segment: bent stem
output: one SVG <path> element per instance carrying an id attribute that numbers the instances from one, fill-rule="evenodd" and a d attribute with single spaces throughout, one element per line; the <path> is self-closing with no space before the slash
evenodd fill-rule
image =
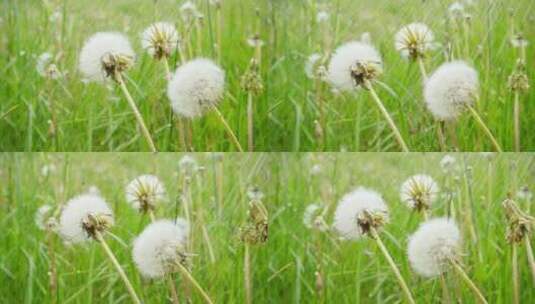
<path id="1" fill-rule="evenodd" d="M 518 259 L 517 248 L 516 244 L 512 244 L 512 269 L 513 291 L 513 303 L 518 304 L 519 304 L 520 284 L 519 285 Z"/>
<path id="2" fill-rule="evenodd" d="M 243 152 L 242 146 L 241 145 L 238 140 L 236 136 L 221 113 L 217 107 L 213 107 L 213 108 L 219 119 L 224 126 L 229 136 L 239 151 L 239 152 Z"/>
<path id="3" fill-rule="evenodd" d="M 529 237 L 525 236 L 524 238 L 526 245 L 527 256 L 528 256 L 529 267 L 531 271 L 533 282 L 534 288 L 535 286 L 535 260 Z"/>
<path id="4" fill-rule="evenodd" d="M 134 303 L 141 304 L 141 302 L 138 297 L 132 285 L 126 275 L 123 269 L 110 249 L 99 231 L 95 231 L 95 238 L 97 242 L 101 244 L 104 250 L 108 257 L 111 261 L 126 286 L 129 293 Z"/>
<path id="5" fill-rule="evenodd" d="M 371 236 L 376 242 L 381 251 L 385 257 L 389 265 L 394 273 L 399 284 L 406 296 L 409 303 L 414 304 L 416 303 L 413 298 L 411 293 L 399 270 L 378 234 L 374 228 L 370 228 Z"/>
<path id="6" fill-rule="evenodd" d="M 455 270 L 472 291 L 477 298 L 481 303 L 488 304 L 488 303 L 485 298 L 482 294 L 481 292 L 474 283 L 468 276 L 466 273 L 458 263 L 452 259 L 450 259 L 450 262 Z"/>
<path id="7" fill-rule="evenodd" d="M 244 281 L 246 304 L 251 304 L 252 302 L 252 284 L 251 275 L 250 254 L 250 249 L 249 244 L 245 243 L 244 250 Z"/>
<path id="8" fill-rule="evenodd" d="M 503 152 L 502 148 L 501 147 L 489 129 L 480 116 L 475 110 L 472 106 L 468 105 L 467 106 L 470 112 L 476 121 L 478 123 L 492 143 L 495 148 L 497 152 Z"/>
<path id="9" fill-rule="evenodd" d="M 515 91 L 514 96 L 514 134 L 515 150 L 516 152 L 520 152 L 520 106 L 519 93 Z"/>
<path id="10" fill-rule="evenodd" d="M 390 115 L 384 106 L 382 102 L 376 93 L 371 84 L 367 79 L 364 84 L 364 87 L 369 90 L 373 98 L 372 98 L 376 103 L 383 115 L 385 119 L 386 119 L 398 142 L 404 152 L 410 152 L 397 127 L 392 119 Z"/>
<path id="11" fill-rule="evenodd" d="M 247 92 L 247 115 L 248 137 L 248 151 L 253 153 L 254 149 L 254 122 L 253 117 L 254 119 L 253 102 L 253 96 L 251 92 Z"/>
<path id="12" fill-rule="evenodd" d="M 138 123 L 142 130 L 142 132 L 146 140 L 149 145 L 152 152 L 157 152 L 155 145 L 142 117 L 125 84 L 121 73 L 116 73 L 116 79 L 132 110 L 133 111 Z"/>
<path id="13" fill-rule="evenodd" d="M 178 268 L 184 277 L 186 279 L 190 282 L 199 293 L 205 301 L 206 303 L 213 304 L 212 300 L 210 298 L 204 290 L 199 284 L 193 277 L 190 273 L 181 263 L 177 263 Z"/>

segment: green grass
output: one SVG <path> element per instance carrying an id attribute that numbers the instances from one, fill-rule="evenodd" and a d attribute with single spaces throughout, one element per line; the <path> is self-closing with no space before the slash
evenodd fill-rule
<path id="1" fill-rule="evenodd" d="M 441 295 L 439 281 L 422 279 L 411 271 L 405 252 L 408 237 L 423 219 L 399 203 L 398 191 L 400 184 L 410 175 L 424 172 L 433 176 L 444 191 L 455 193 L 454 203 L 463 236 L 463 263 L 468 274 L 480 288 L 490 303 L 512 303 L 511 250 L 505 239 L 506 224 L 501 203 L 506 196 L 523 185 L 534 186 L 533 154 L 506 154 L 489 160 L 478 154 L 456 154 L 459 170 L 453 175 L 443 174 L 438 163 L 444 154 L 265 154 L 225 154 L 222 159 L 224 171 L 223 203 L 220 209 L 216 203 L 214 170 L 218 167 L 209 153 L 193 155 L 205 169 L 193 187 L 193 274 L 216 303 L 242 303 L 244 299 L 243 278 L 243 247 L 236 234 L 247 216 L 246 188 L 256 184 L 265 194 L 264 202 L 269 212 L 269 240 L 265 245 L 253 247 L 254 303 L 321 303 L 316 295 L 314 273 L 319 260 L 323 263 L 325 303 L 401 303 L 403 295 L 385 260 L 374 243 L 366 239 L 356 242 L 344 242 L 327 233 L 315 233 L 302 225 L 303 211 L 309 203 L 322 201 L 333 207 L 343 194 L 360 185 L 375 189 L 383 195 L 389 206 L 391 219 L 381 235 L 418 303 L 438 303 Z M 44 233 L 34 225 L 34 213 L 40 205 L 61 203 L 95 184 L 114 210 L 116 225 L 110 230 L 117 238 L 107 236 L 108 242 L 145 303 L 166 303 L 167 291 L 164 283 L 143 281 L 136 270 L 131 257 L 131 241 L 148 223 L 148 219 L 140 216 L 125 203 L 124 187 L 129 180 L 142 173 L 158 174 L 166 186 L 169 203 L 157 211 L 157 218 L 172 218 L 183 213 L 182 207 L 175 205 L 175 199 L 181 190 L 176 168 L 180 154 L 75 154 L 22 154 L 0 154 L 0 299 L 0 303 L 51 303 L 48 285 L 49 256 Z M 56 235 L 53 239 L 56 252 L 58 275 L 58 303 L 130 303 L 125 287 L 98 245 L 66 247 Z M 520 260 L 521 303 L 532 303 L 535 299 L 524 246 L 519 249 Z M 453 291 L 458 283 L 457 297 L 464 303 L 476 303 L 472 294 L 453 273 L 448 273 L 448 284 Z M 206 244 L 201 233 L 202 224 L 207 228 L 214 249 L 216 263 L 210 263 Z M 445 215 L 445 199 L 442 195 L 431 211 L 433 216 Z M 473 242 L 466 219 L 468 208 L 473 212 L 473 225 L 478 241 Z M 313 164 L 321 164 L 321 174 L 311 176 L 308 172 Z M 45 177 L 41 172 L 44 165 L 55 165 L 56 170 Z M 524 211 L 533 203 L 518 201 Z M 333 208 L 326 215 L 326 222 L 331 223 Z M 193 303 L 201 303 L 200 298 L 193 292 Z M 175 279 L 182 298 L 181 279 Z"/>
<path id="2" fill-rule="evenodd" d="M 466 45 L 461 32 L 448 33 L 445 21 L 447 6 L 453 1 L 362 1 L 342 0 L 330 1 L 331 22 L 325 27 L 314 22 L 318 8 L 314 1 L 295 0 L 260 1 L 225 0 L 223 7 L 224 22 L 222 53 L 222 65 L 227 74 L 227 95 L 220 108 L 245 147 L 247 142 L 246 95 L 240 88 L 240 80 L 254 51 L 245 42 L 255 31 L 256 23 L 260 24 L 261 38 L 266 42 L 263 52 L 262 75 L 265 91 L 255 99 L 255 136 L 257 151 L 315 151 L 323 149 L 316 142 L 313 122 L 317 116 L 313 82 L 304 75 L 303 67 L 306 59 L 312 52 L 327 51 L 321 45 L 321 33 L 324 29 L 333 40 L 333 46 L 360 37 L 361 33 L 368 31 L 384 59 L 386 73 L 380 78 L 393 92 L 378 87 L 378 92 L 412 151 L 439 151 L 435 123 L 422 105 L 421 83 L 417 67 L 400 58 L 393 47 L 393 35 L 403 25 L 416 21 L 425 22 L 433 29 L 440 43 L 452 42 L 457 58 L 468 49 L 468 60 L 479 70 L 481 83 L 481 100 L 477 108 L 505 150 L 513 150 L 513 98 L 507 87 L 507 80 L 517 58 L 516 50 L 510 46 L 508 34 L 513 26 L 521 31 L 531 43 L 527 48 L 529 77 L 534 80 L 533 68 L 535 29 L 531 26 L 535 6 L 531 0 L 507 1 L 482 1 L 469 11 L 473 16 Z M 148 147 L 137 130 L 134 116 L 117 88 L 107 89 L 102 85 L 82 83 L 77 67 L 77 58 L 83 42 L 94 32 L 112 30 L 125 32 L 131 40 L 138 54 L 137 64 L 128 73 L 128 85 L 161 151 L 176 151 L 181 149 L 166 94 L 162 67 L 141 51 L 139 33 L 153 21 L 168 20 L 183 28 L 178 9 L 179 3 L 173 0 L 147 1 L 107 0 L 79 1 L 53 1 L 62 16 L 57 24 L 49 21 L 52 10 L 36 0 L 22 1 L 8 0 L 1 3 L 0 60 L 0 151 L 147 151 Z M 391 132 L 366 92 L 334 96 L 325 85 L 324 94 L 327 110 L 326 144 L 324 151 L 400 151 Z M 193 146 L 196 151 L 231 151 L 235 150 L 214 114 L 193 121 Z M 492 150 L 492 146 L 472 119 L 465 114 L 454 128 L 458 138 L 460 151 Z M 531 131 L 535 116 L 535 96 L 532 90 L 522 97 L 522 151 L 535 150 L 535 138 Z M 35 57 L 46 51 L 62 55 L 58 63 L 61 70 L 68 73 L 64 79 L 47 83 L 35 70 Z M 196 2 L 205 15 L 202 33 L 202 50 L 196 56 L 214 57 L 215 12 L 206 0 Z M 444 62 L 444 55 L 438 51 L 431 53 L 426 62 L 429 72 Z M 50 101 L 57 110 L 57 136 L 49 137 Z M 508 17 L 510 11 L 515 12 L 513 21 Z M 193 35 L 191 43 L 195 46 L 197 37 Z M 255 14 L 255 6 L 259 7 L 259 18 Z M 170 63 L 175 64 L 178 59 L 174 55 Z M 450 142 L 447 150 L 455 149 Z"/>

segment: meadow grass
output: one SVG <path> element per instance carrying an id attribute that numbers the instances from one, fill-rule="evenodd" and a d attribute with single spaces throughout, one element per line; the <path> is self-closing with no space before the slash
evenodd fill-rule
<path id="1" fill-rule="evenodd" d="M 263 202 L 269 213 L 269 239 L 264 245 L 251 246 L 253 293 L 253 303 L 401 303 L 404 297 L 392 272 L 373 241 L 366 239 L 355 242 L 340 241 L 333 232 L 318 232 L 305 228 L 302 214 L 309 203 L 322 202 L 329 207 L 324 220 L 330 225 L 336 202 L 345 194 L 360 185 L 380 191 L 390 208 L 390 220 L 380 235 L 406 281 L 417 303 L 438 303 L 442 295 L 439 280 L 422 279 L 411 270 L 406 255 L 407 239 L 423 219 L 420 215 L 411 213 L 399 198 L 399 187 L 409 176 L 419 173 L 431 174 L 442 190 L 437 203 L 430 210 L 431 216 L 445 216 L 447 200 L 451 197 L 463 238 L 463 266 L 490 303 L 512 303 L 511 247 L 505 240 L 506 223 L 501 201 L 522 186 L 534 184 L 533 154 L 507 154 L 488 158 L 478 154 L 456 154 L 456 169 L 450 174 L 443 173 L 439 164 L 444 154 L 358 154 L 346 153 L 324 154 L 246 154 L 226 154 L 221 157 L 224 171 L 222 205 L 218 205 L 215 171 L 218 165 L 212 154 L 193 154 L 203 168 L 192 185 L 192 273 L 215 303 L 243 303 L 245 299 L 243 264 L 244 246 L 239 240 L 239 229 L 246 220 L 248 206 L 247 189 L 254 184 L 265 194 Z M 182 154 L 96 153 L 36 154 L 0 154 L 0 303 L 51 303 L 48 274 L 50 262 L 44 231 L 39 230 L 34 222 L 34 214 L 40 205 L 61 203 L 95 185 L 114 210 L 116 223 L 106 239 L 144 303 L 160 303 L 169 301 L 165 281 L 143 281 L 131 258 L 132 241 L 150 221 L 133 210 L 125 201 L 124 188 L 129 181 L 140 174 L 151 173 L 159 176 L 167 189 L 168 203 L 156 212 L 157 219 L 184 216 L 182 205 L 175 202 L 182 190 L 177 165 Z M 66 246 L 54 234 L 58 279 L 57 303 L 126 303 L 130 301 L 125 288 L 111 264 L 95 242 L 73 247 Z M 518 248 L 520 271 L 520 303 L 534 302 L 533 282 L 528 268 L 525 247 Z M 465 303 L 476 303 L 472 293 L 451 271 L 446 277 L 452 298 Z M 320 262 L 322 266 L 323 296 L 318 296 L 315 273 Z M 213 263 L 201 231 L 203 226 L 207 229 L 215 259 Z M 530 201 L 517 200 L 522 209 L 534 211 Z M 184 299 L 182 279 L 174 278 L 180 297 Z M 193 303 L 200 303 L 201 299 L 195 292 L 191 292 Z"/>
<path id="2" fill-rule="evenodd" d="M 527 75 L 533 79 L 535 29 L 528 25 L 533 23 L 535 4 L 530 0 L 474 1 L 475 5 L 466 9 L 472 16 L 467 37 L 462 31 L 448 32 L 446 7 L 454 1 L 389 0 L 365 1 L 339 0 L 328 2 L 329 22 L 319 25 L 315 20 L 324 3 L 313 1 L 260 1 L 224 0 L 222 8 L 223 19 L 221 64 L 227 73 L 226 95 L 220 109 L 243 145 L 247 143 L 247 93 L 240 86 L 240 78 L 245 72 L 255 51 L 245 41 L 258 31 L 263 42 L 261 70 L 264 92 L 254 98 L 254 130 L 256 151 L 400 151 L 394 137 L 369 95 L 361 93 L 334 95 L 324 83 L 323 94 L 326 108 L 325 145 L 318 144 L 314 124 L 319 112 L 315 99 L 314 81 L 307 78 L 303 69 L 307 57 L 314 52 L 329 52 L 342 43 L 359 38 L 362 33 L 370 31 L 373 44 L 381 51 L 385 65 L 385 73 L 379 80 L 389 87 L 375 86 L 411 151 L 440 151 L 435 122 L 422 102 L 422 86 L 418 66 L 403 60 L 393 47 L 393 35 L 404 25 L 417 21 L 427 23 L 444 46 L 450 41 L 456 58 L 465 59 L 480 72 L 481 96 L 476 108 L 506 151 L 513 151 L 513 94 L 507 89 L 507 79 L 514 67 L 519 52 L 510 45 L 511 33 L 522 32 L 530 43 L 527 48 Z M 160 151 L 177 151 L 181 149 L 177 127 L 165 91 L 164 66 L 141 50 L 140 33 L 154 21 L 169 21 L 177 24 L 182 34 L 185 27 L 179 12 L 180 1 L 168 0 L 151 1 L 105 0 L 83 1 L 24 1 L 8 0 L 0 2 L 0 132 L 0 151 L 149 151 L 131 112 L 118 87 L 82 83 L 77 67 L 79 52 L 85 40 L 97 31 L 119 31 L 127 34 L 134 46 L 138 56 L 135 66 L 125 74 L 127 85 L 140 109 Z M 193 134 L 192 144 L 195 151 L 234 151 L 236 147 L 229 141 L 214 112 L 192 122 Z M 201 38 L 194 32 L 190 38 L 193 56 L 216 58 L 216 27 L 214 7 L 205 1 L 194 1 L 204 15 Z M 454 128 L 461 151 L 482 151 L 492 149 L 492 145 L 469 115 L 463 115 Z M 535 119 L 535 99 L 532 90 L 521 96 L 521 119 L 522 151 L 534 150 L 535 140 L 531 128 Z M 36 57 L 46 51 L 59 56 L 58 67 L 66 76 L 58 80 L 48 81 L 39 76 L 36 70 Z M 426 59 L 428 74 L 446 60 L 442 51 L 433 51 Z M 55 137 L 49 135 L 52 108 L 56 114 L 57 128 Z M 175 53 L 170 60 L 171 68 L 180 64 L 180 57 Z M 330 47 L 322 46 L 323 32 L 329 37 Z M 49 20 L 56 10 L 56 21 Z M 450 141 L 447 150 L 454 150 Z M 200 38 L 201 51 L 196 48 Z"/>

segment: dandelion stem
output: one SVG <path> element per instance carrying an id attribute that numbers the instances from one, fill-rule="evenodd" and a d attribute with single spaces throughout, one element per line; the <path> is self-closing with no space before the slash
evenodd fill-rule
<path id="1" fill-rule="evenodd" d="M 49 259 L 49 277 L 50 299 L 53 304 L 57 303 L 57 275 L 56 258 L 54 246 L 53 232 L 51 228 L 47 226 L 46 236 L 47 240 L 47 244 Z"/>
<path id="2" fill-rule="evenodd" d="M 245 243 L 244 248 L 244 276 L 245 294 L 246 304 L 252 304 L 252 283 L 251 274 L 250 253 L 250 249 L 249 244 Z"/>
<path id="3" fill-rule="evenodd" d="M 254 149 L 254 122 L 253 117 L 254 119 L 253 102 L 253 94 L 249 91 L 247 94 L 247 114 L 248 136 L 248 151 L 253 153 Z"/>
<path id="4" fill-rule="evenodd" d="M 535 285 L 535 259 L 534 257 L 532 248 L 529 237 L 525 236 L 524 239 L 526 244 L 526 248 L 529 266 L 529 267 L 531 271 L 533 282 L 534 287 Z"/>
<path id="5" fill-rule="evenodd" d="M 420 57 L 419 55 L 417 60 L 423 82 L 425 83 L 427 80 L 428 79 L 426 70 L 425 65 L 421 56 Z"/>
<path id="6" fill-rule="evenodd" d="M 446 151 L 446 142 L 444 132 L 444 122 L 442 121 L 438 121 L 437 124 L 437 134 L 441 151 Z"/>
<path id="7" fill-rule="evenodd" d="M 443 302 L 448 304 L 452 303 L 452 302 L 449 291 L 446 281 L 445 275 L 444 273 L 440 275 L 440 281 L 443 293 Z"/>
<path id="8" fill-rule="evenodd" d="M 194 287 L 199 293 L 205 301 L 206 303 L 213 304 L 212 300 L 210 298 L 204 290 L 199 284 L 193 277 L 190 273 L 181 263 L 177 263 L 178 268 L 181 273 L 183 274 L 184 278 L 188 280 Z"/>
<path id="9" fill-rule="evenodd" d="M 233 142 L 237 148 L 239 152 L 243 152 L 242 146 L 240 144 L 236 136 L 221 113 L 217 108 L 218 107 L 213 107 L 213 108 L 219 119 L 224 126 L 228 134 Z"/>
<path id="10" fill-rule="evenodd" d="M 179 140 L 182 151 L 188 151 L 189 149 L 186 143 L 185 132 L 184 122 L 183 118 L 179 117 L 177 117 L 176 124 L 178 130 L 179 136 Z"/>
<path id="11" fill-rule="evenodd" d="M 518 263 L 518 259 L 517 248 L 516 244 L 512 244 L 512 264 L 513 296 L 513 303 L 515 304 L 519 304 L 520 285 L 519 282 Z"/>
<path id="12" fill-rule="evenodd" d="M 381 251 L 385 257 L 395 275 L 397 280 L 406 296 L 409 303 L 414 304 L 416 303 L 413 298 L 411 293 L 399 270 L 381 239 L 380 237 L 374 228 L 370 228 L 371 236 L 376 242 Z"/>
<path id="13" fill-rule="evenodd" d="M 503 152 L 502 148 L 501 147 L 489 129 L 480 116 L 476 111 L 471 105 L 467 105 L 468 108 L 473 117 L 483 130 L 484 132 L 490 140 L 497 151 L 498 152 Z"/>
<path id="14" fill-rule="evenodd" d="M 169 64 L 167 59 L 166 58 L 162 58 L 164 59 L 162 60 L 164 64 L 165 76 L 167 81 L 171 80 L 171 74 Z"/>
<path id="15" fill-rule="evenodd" d="M 172 275 L 170 275 L 166 277 L 166 280 L 168 284 L 169 288 L 171 292 L 172 302 L 174 304 L 178 304 L 180 303 L 177 291 L 173 280 Z"/>
<path id="16" fill-rule="evenodd" d="M 480 302 L 486 304 L 488 303 L 485 298 L 477 287 L 474 283 L 468 276 L 466 273 L 458 263 L 452 259 L 450 259 L 450 261 L 456 271 L 463 280 L 469 287 Z"/>
<path id="17" fill-rule="evenodd" d="M 409 152 L 409 150 L 399 131 L 391 117 L 373 88 L 371 84 L 367 79 L 364 84 L 365 88 L 369 90 L 374 100 L 382 113 L 384 117 L 387 121 L 395 136 L 403 151 L 405 152 Z"/>
<path id="18" fill-rule="evenodd" d="M 105 252 L 111 261 L 126 286 L 129 293 L 134 303 L 141 304 L 141 302 L 138 297 L 133 287 L 125 273 L 123 269 L 119 263 L 111 250 L 108 246 L 104 239 L 99 231 L 95 231 L 95 238 L 102 246 Z"/>
<path id="19" fill-rule="evenodd" d="M 116 73 L 116 79 L 120 86 L 120 87 L 124 94 L 138 122 L 138 123 L 142 130 L 143 135 L 145 136 L 146 140 L 149 145 L 152 152 L 157 152 L 155 145 L 142 117 L 125 84 L 121 73 Z"/>
<path id="20" fill-rule="evenodd" d="M 514 134 L 515 150 L 516 152 L 520 152 L 520 144 L 521 140 L 520 129 L 520 97 L 518 92 L 515 92 L 514 95 Z"/>
<path id="21" fill-rule="evenodd" d="M 222 2 L 218 2 L 216 8 L 216 17 L 217 25 L 216 29 L 217 53 L 217 57 L 218 63 L 221 63 L 221 59 L 222 41 L 222 34 L 223 22 L 221 8 Z"/>

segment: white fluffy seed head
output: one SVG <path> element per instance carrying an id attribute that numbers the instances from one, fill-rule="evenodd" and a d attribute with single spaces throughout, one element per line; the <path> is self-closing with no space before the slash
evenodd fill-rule
<path id="1" fill-rule="evenodd" d="M 382 60 L 380 54 L 374 47 L 369 44 L 358 41 L 353 41 L 345 44 L 337 48 L 334 53 L 329 64 L 327 78 L 332 85 L 337 89 L 343 91 L 350 91 L 360 87 L 362 79 L 372 80 L 377 77 L 382 73 Z"/>
<path id="2" fill-rule="evenodd" d="M 318 63 L 319 63 L 321 59 L 321 55 L 318 53 L 313 53 L 308 57 L 306 62 L 305 65 L 305 73 L 308 78 L 312 79 L 316 78 L 317 74 L 316 71 L 318 67 Z"/>
<path id="3" fill-rule="evenodd" d="M 424 210 L 429 208 L 436 200 L 438 196 L 439 188 L 437 184 L 431 176 L 423 174 L 419 174 L 410 177 L 401 185 L 400 194 L 401 201 L 406 204 L 409 208 L 417 210 Z"/>
<path id="4" fill-rule="evenodd" d="M 167 92 L 172 107 L 175 113 L 181 116 L 189 118 L 194 118 L 202 115 L 208 110 L 216 106 L 221 100 L 224 94 L 225 78 L 225 74 L 223 70 L 211 60 L 205 59 L 196 59 L 182 65 L 177 69 L 168 85 Z"/>
<path id="5" fill-rule="evenodd" d="M 436 218 L 421 224 L 417 231 L 409 238 L 408 249 L 408 257 L 411 265 L 415 272 L 424 277 L 435 277 L 447 271 L 450 263 L 449 259 L 456 260 L 460 257 L 461 243 L 461 234 L 456 224 L 453 220 L 445 218 Z"/>
<path id="6" fill-rule="evenodd" d="M 138 269 L 144 277 L 151 278 L 160 278 L 167 274 L 175 271 L 177 263 L 182 263 L 185 258 L 185 247 L 188 236 L 189 225 L 184 226 L 185 220 L 180 219 L 180 224 L 176 225 L 173 221 L 167 220 L 159 220 L 147 226 L 139 236 L 134 241 L 132 255 L 135 263 Z"/>
<path id="7" fill-rule="evenodd" d="M 141 41 L 143 49 L 147 51 L 149 55 L 156 59 L 168 58 L 172 53 L 173 51 L 177 49 L 179 41 L 179 35 L 175 27 L 172 23 L 166 22 L 158 22 L 151 25 L 145 29 L 141 36 Z"/>
<path id="8" fill-rule="evenodd" d="M 91 218 L 97 218 L 105 222 L 100 223 L 104 227 L 110 227 L 113 223 L 113 213 L 111 209 L 103 198 L 97 195 L 89 194 L 83 194 L 69 200 L 66 204 L 60 216 L 59 231 L 60 234 L 65 241 L 69 243 L 80 243 L 89 240 L 91 237 L 91 231 L 88 231 L 85 227 L 86 223 L 91 222 Z"/>
<path id="9" fill-rule="evenodd" d="M 103 61 L 104 57 L 108 55 L 119 56 L 125 58 L 129 58 L 133 61 L 135 57 L 135 54 L 127 37 L 121 33 L 113 32 L 99 32 L 90 37 L 85 43 L 81 51 L 79 61 L 79 69 L 87 80 L 100 82 L 105 81 L 108 76 L 104 68 Z"/>
<path id="10" fill-rule="evenodd" d="M 52 219 L 53 214 L 53 210 L 51 206 L 47 204 L 40 207 L 36 212 L 34 219 L 37 226 L 40 230 L 44 230 L 48 229 L 50 222 L 49 224 L 49 219 Z"/>
<path id="11" fill-rule="evenodd" d="M 412 23 L 406 26 L 405 26 L 398 31 L 395 36 L 395 49 L 405 58 L 414 60 L 425 56 L 426 52 L 433 50 L 436 46 L 434 39 L 434 34 L 428 26 L 422 23 Z"/>
<path id="12" fill-rule="evenodd" d="M 141 175 L 132 180 L 126 187 L 125 192 L 127 202 L 135 209 L 141 212 L 146 212 L 150 210 L 154 210 L 159 203 L 164 199 L 165 193 L 165 189 L 158 177 L 151 175 Z"/>
<path id="13" fill-rule="evenodd" d="M 432 74 L 426 83 L 424 89 L 424 96 L 427 107 L 436 119 L 449 121 L 455 119 L 469 106 L 473 105 L 478 95 L 479 84 L 477 71 L 466 63 L 462 61 L 454 61 L 442 65 Z"/>
<path id="14" fill-rule="evenodd" d="M 333 225 L 334 227 L 341 237 L 347 240 L 356 240 L 363 236 L 366 232 L 362 228 L 358 221 L 363 216 L 368 213 L 382 217 L 382 221 L 385 222 L 388 220 L 388 209 L 383 199 L 379 193 L 362 187 L 360 187 L 355 190 L 343 196 L 338 205 L 335 212 Z"/>

